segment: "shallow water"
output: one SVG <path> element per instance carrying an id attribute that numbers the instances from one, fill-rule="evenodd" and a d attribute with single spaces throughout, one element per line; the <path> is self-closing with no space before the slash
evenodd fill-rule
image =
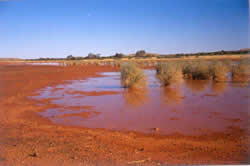
<path id="1" fill-rule="evenodd" d="M 40 115 L 49 118 L 52 122 L 61 124 L 81 126 L 92 128 L 104 128 L 118 130 L 130 130 L 143 132 L 147 133 L 154 132 L 153 128 L 159 128 L 158 133 L 163 134 L 181 133 L 184 134 L 201 134 L 216 131 L 225 131 L 228 127 L 237 126 L 247 129 L 248 125 L 249 114 L 248 113 L 249 87 L 244 85 L 227 82 L 214 83 L 210 81 L 197 81 L 185 80 L 178 86 L 167 88 L 161 87 L 159 82 L 155 77 L 155 72 L 151 70 L 145 70 L 148 83 L 146 89 L 134 91 L 125 89 L 120 86 L 120 76 L 118 72 L 110 72 L 102 73 L 101 77 L 90 78 L 86 80 L 73 80 L 65 84 L 59 85 L 55 87 L 48 87 L 37 92 L 39 95 L 31 97 L 38 100 L 48 99 L 51 104 L 56 104 L 58 107 L 47 109 L 45 112 L 41 112 Z"/>
<path id="2" fill-rule="evenodd" d="M 24 63 L 27 65 L 33 65 L 37 66 L 35 65 L 41 66 L 46 65 L 59 66 L 59 63 L 55 62 L 43 62 L 39 63 L 37 62 L 33 63 L 31 62 L 29 63 Z"/>

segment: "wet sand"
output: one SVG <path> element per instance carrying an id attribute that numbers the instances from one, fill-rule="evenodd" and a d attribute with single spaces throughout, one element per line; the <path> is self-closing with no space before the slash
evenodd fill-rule
<path id="1" fill-rule="evenodd" d="M 249 134 L 247 129 L 243 128 L 237 124 L 241 118 L 221 119 L 233 123 L 223 131 L 210 131 L 200 127 L 196 130 L 203 130 L 205 134 L 193 135 L 189 135 L 181 133 L 174 133 L 167 135 L 163 135 L 157 132 L 152 132 L 148 133 L 127 131 L 115 131 L 107 129 L 100 129 L 88 128 L 81 126 L 63 125 L 53 123 L 48 119 L 38 114 L 61 106 L 47 100 L 40 101 L 30 98 L 39 90 L 49 87 L 53 88 L 59 85 L 66 85 L 71 80 L 83 80 L 92 77 L 102 76 L 97 73 L 114 71 L 112 67 L 82 66 L 65 67 L 57 66 L 44 66 L 10 65 L 0 64 L 0 116 L 0 165 L 98 165 L 132 165 L 138 164 L 147 165 L 188 164 L 232 164 L 249 163 L 249 141 Z M 78 108 L 68 105 L 68 110 L 89 110 L 81 116 L 86 118 L 100 115 L 91 104 L 89 105 L 79 106 Z M 219 116 L 221 112 L 213 111 L 210 116 Z M 177 121 L 179 117 L 168 117 L 173 121 Z M 240 113 L 249 119 L 249 114 L 244 112 Z M 108 92 L 101 94 L 97 90 L 95 95 L 106 95 Z M 135 98 L 140 98 L 140 94 L 134 94 Z M 211 93 L 204 97 L 212 98 Z M 88 91 L 81 95 L 90 95 Z M 148 98 L 141 97 L 143 102 Z M 110 92 L 115 96 L 117 92 Z M 222 89 L 217 87 L 217 92 Z M 75 94 L 76 99 L 78 96 L 80 94 Z M 172 98 L 176 98 L 173 94 Z"/>

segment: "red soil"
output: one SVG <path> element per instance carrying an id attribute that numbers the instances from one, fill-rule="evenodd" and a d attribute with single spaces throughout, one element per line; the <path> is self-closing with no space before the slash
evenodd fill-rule
<path id="1" fill-rule="evenodd" d="M 104 71 L 112 71 L 113 69 L 109 67 L 85 66 L 62 67 L 56 66 L 33 66 L 0 64 L 0 159 L 0 165 L 100 165 L 134 165 L 138 164 L 145 165 L 188 164 L 231 164 L 250 163 L 248 159 L 249 157 L 249 136 L 248 132 L 233 126 L 223 133 L 212 133 L 208 131 L 206 135 L 196 136 L 187 136 L 179 134 L 165 136 L 156 134 L 145 134 L 133 132 L 121 132 L 102 129 L 91 129 L 79 127 L 55 125 L 48 120 L 39 116 L 37 113 L 46 109 L 57 107 L 44 101 L 42 105 L 37 105 L 41 103 L 26 97 L 31 95 L 37 90 L 49 86 L 54 86 L 63 83 L 64 80 L 83 79 L 97 75 L 97 72 Z"/>

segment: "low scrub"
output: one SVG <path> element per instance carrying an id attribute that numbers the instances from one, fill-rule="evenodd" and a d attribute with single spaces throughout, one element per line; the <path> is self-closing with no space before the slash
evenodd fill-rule
<path id="1" fill-rule="evenodd" d="M 213 80 L 218 81 L 223 81 L 227 80 L 227 75 L 229 71 L 229 66 L 225 63 L 217 60 L 217 61 L 212 62 L 211 67 L 210 65 L 211 71 L 211 75 L 212 73 Z"/>
<path id="2" fill-rule="evenodd" d="M 188 79 L 192 78 L 192 72 L 194 63 L 189 61 L 185 61 L 187 62 L 183 62 L 182 65 L 182 69 L 184 77 L 185 78 L 190 78 Z"/>
<path id="3" fill-rule="evenodd" d="M 197 80 L 207 80 L 211 78 L 211 64 L 210 66 L 209 62 L 202 60 L 200 60 L 196 62 L 195 63 L 192 67 L 192 71 L 191 69 L 192 75 L 192 79 Z"/>
<path id="4" fill-rule="evenodd" d="M 163 86 L 167 86 L 173 83 L 177 83 L 181 81 L 183 77 L 182 70 L 180 63 L 176 62 L 169 62 L 165 63 L 160 63 L 156 66 L 157 78 L 159 79 Z"/>
<path id="5" fill-rule="evenodd" d="M 122 63 L 122 61 L 118 60 L 116 60 L 113 62 L 113 66 L 116 67 L 121 67 Z"/>
<path id="6" fill-rule="evenodd" d="M 202 60 L 197 60 L 199 61 L 188 62 L 188 63 L 183 65 L 182 69 L 184 74 L 186 78 L 192 78 L 194 80 L 207 80 L 211 78 L 211 66 L 208 61 Z"/>
<path id="7" fill-rule="evenodd" d="M 247 59 L 245 60 L 240 60 L 238 64 L 235 64 L 232 68 L 232 79 L 235 80 L 246 80 L 248 79 L 249 69 L 249 60 Z"/>
<path id="8" fill-rule="evenodd" d="M 145 76 L 143 72 L 135 63 L 130 62 L 126 64 L 124 64 L 122 65 L 121 70 L 121 85 L 126 88 L 140 88 L 145 86 L 146 85 L 146 81 Z"/>

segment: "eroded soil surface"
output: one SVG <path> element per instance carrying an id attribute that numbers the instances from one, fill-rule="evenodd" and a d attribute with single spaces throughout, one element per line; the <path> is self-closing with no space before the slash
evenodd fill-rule
<path id="1" fill-rule="evenodd" d="M 72 80 L 78 80 L 80 81 L 100 76 L 99 72 L 111 72 L 118 69 L 105 66 L 74 66 L 70 67 L 54 66 L 14 65 L 0 64 L 0 161 L 0 165 L 109 165 L 156 165 L 189 164 L 234 164 L 249 163 L 249 136 L 248 127 L 243 127 L 237 124 L 243 122 L 242 117 L 228 118 L 220 119 L 223 121 L 227 121 L 232 124 L 222 131 L 207 131 L 203 134 L 195 135 L 188 135 L 181 133 L 174 133 L 167 135 L 163 135 L 157 132 L 144 133 L 133 131 L 115 131 L 107 129 L 100 129 L 88 128 L 81 126 L 55 124 L 49 119 L 39 115 L 49 109 L 60 107 L 49 99 L 38 100 L 30 97 L 35 95 L 37 91 L 46 88 L 51 87 L 55 92 L 61 88 L 59 85 L 65 85 Z M 93 105 L 67 105 L 64 107 L 72 112 L 66 116 L 71 117 L 75 110 L 83 109 L 89 111 L 80 113 L 82 118 L 89 118 L 100 115 L 99 111 L 94 109 Z M 94 96 L 113 95 L 118 95 L 117 91 L 109 90 L 105 92 L 96 91 Z M 69 91 L 69 95 L 76 94 L 76 98 L 83 95 L 87 96 L 94 95 L 87 91 L 74 92 L 76 91 Z M 216 110 L 210 113 L 211 118 L 220 116 L 224 113 Z M 215 93 L 207 93 L 203 96 L 213 100 Z M 177 121 L 181 117 L 171 116 L 169 121 Z M 249 119 L 249 115 L 243 112 L 244 117 Z M 247 94 L 244 98 L 249 98 Z"/>

